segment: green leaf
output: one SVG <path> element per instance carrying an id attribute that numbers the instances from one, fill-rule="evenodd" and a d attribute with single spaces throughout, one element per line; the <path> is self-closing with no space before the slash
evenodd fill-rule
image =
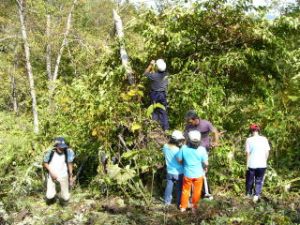
<path id="1" fill-rule="evenodd" d="M 293 102 L 297 101 L 299 98 L 299 96 L 288 96 L 289 99 Z"/>
<path id="2" fill-rule="evenodd" d="M 155 103 L 155 104 L 150 105 L 147 110 L 147 117 L 150 118 L 151 118 L 152 114 L 156 108 L 160 108 L 164 110 L 166 110 L 166 109 L 163 105 L 159 103 Z"/>
<path id="3" fill-rule="evenodd" d="M 142 128 L 141 124 L 137 123 L 133 123 L 131 126 L 131 131 L 134 132 L 141 129 Z"/>
<path id="4" fill-rule="evenodd" d="M 121 169 L 118 165 L 108 165 L 107 168 L 107 173 L 110 178 L 115 178 L 119 173 L 120 175 Z"/>
<path id="5" fill-rule="evenodd" d="M 131 159 L 138 154 L 139 151 L 137 150 L 130 150 L 132 151 L 128 151 L 124 153 L 123 153 L 121 157 L 124 159 Z"/>

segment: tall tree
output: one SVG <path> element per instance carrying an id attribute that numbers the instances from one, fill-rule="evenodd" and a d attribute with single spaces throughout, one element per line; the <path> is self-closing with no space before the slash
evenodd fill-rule
<path id="1" fill-rule="evenodd" d="M 28 41 L 27 32 L 25 22 L 25 2 L 22 0 L 16 0 L 18 4 L 19 20 L 20 18 L 21 32 L 23 41 L 25 57 L 26 67 L 28 77 L 31 96 L 32 102 L 33 124 L 34 124 L 34 133 L 38 134 L 39 132 L 39 128 L 38 111 L 36 94 L 35 87 L 34 78 L 32 70 L 32 68 L 30 60 L 30 49 Z"/>
<path id="2" fill-rule="evenodd" d="M 16 81 L 15 77 L 16 73 L 16 69 L 18 65 L 18 61 L 16 59 L 17 48 L 16 48 L 14 56 L 13 64 L 12 68 L 9 73 L 11 84 L 11 96 L 13 107 L 13 111 L 16 113 L 18 113 L 18 109 L 17 94 Z"/>
<path id="3" fill-rule="evenodd" d="M 117 10 L 113 10 L 113 16 L 115 24 L 116 32 L 117 37 L 120 45 L 120 56 L 122 63 L 123 66 L 126 72 L 127 78 L 130 85 L 134 84 L 134 78 L 131 66 L 130 65 L 129 58 L 127 52 L 125 48 L 124 35 L 123 28 L 123 24 L 121 18 L 116 11 Z"/>
<path id="4" fill-rule="evenodd" d="M 47 40 L 46 47 L 46 67 L 48 79 L 50 82 L 52 79 L 52 74 L 51 51 L 51 46 L 50 42 L 51 34 L 51 16 L 49 12 L 50 11 L 47 11 L 46 18 L 46 42 Z"/>
<path id="5" fill-rule="evenodd" d="M 62 42 L 57 56 L 53 74 L 52 73 L 51 79 L 52 77 L 50 88 L 50 99 L 53 94 L 55 90 L 56 86 L 55 85 L 55 81 L 56 81 L 58 77 L 58 73 L 62 55 L 65 47 L 67 44 L 67 40 L 71 27 L 72 18 L 72 14 L 74 10 L 77 0 L 74 0 L 70 10 L 67 18 L 66 25 Z M 48 18 L 47 20 L 47 24 L 48 24 L 49 21 L 49 26 L 50 28 L 50 17 L 48 22 Z M 47 67 L 48 69 L 48 65 L 47 63 Z"/>

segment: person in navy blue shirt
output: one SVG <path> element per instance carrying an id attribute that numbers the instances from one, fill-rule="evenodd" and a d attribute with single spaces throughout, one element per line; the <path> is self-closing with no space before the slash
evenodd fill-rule
<path id="1" fill-rule="evenodd" d="M 157 61 L 153 60 L 151 62 L 145 71 L 145 75 L 150 81 L 150 87 L 151 89 L 150 94 L 151 104 L 159 103 L 164 106 L 165 109 L 164 109 L 157 107 L 154 110 L 152 115 L 152 119 L 158 121 L 164 130 L 168 130 L 169 128 L 169 124 L 167 112 L 167 106 L 168 108 L 167 99 L 167 94 L 168 78 L 166 70 L 166 64 L 164 60 L 162 59 L 158 59 Z M 156 73 L 151 71 L 155 65 L 157 69 Z"/>

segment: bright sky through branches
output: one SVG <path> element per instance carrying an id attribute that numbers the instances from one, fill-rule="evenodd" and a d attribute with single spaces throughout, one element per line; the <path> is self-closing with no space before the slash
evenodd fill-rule
<path id="1" fill-rule="evenodd" d="M 270 11 L 267 16 L 270 19 L 272 19 L 278 16 L 280 12 L 280 9 L 286 7 L 290 4 L 292 4 L 296 2 L 296 0 L 253 0 L 254 5 L 257 6 L 272 6 L 274 9 Z M 155 0 L 130 0 L 131 2 L 139 4 L 145 4 L 151 7 L 156 7 L 155 2 Z M 192 0 L 188 2 L 193 2 L 196 0 Z M 170 2 L 172 2 L 171 0 Z M 230 0 L 229 1 L 230 3 Z"/>

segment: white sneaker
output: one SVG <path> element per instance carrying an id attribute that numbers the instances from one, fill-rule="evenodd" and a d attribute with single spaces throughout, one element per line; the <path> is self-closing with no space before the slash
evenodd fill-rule
<path id="1" fill-rule="evenodd" d="M 180 212 L 185 212 L 186 210 L 186 208 L 180 208 Z"/>
<path id="2" fill-rule="evenodd" d="M 188 202 L 188 208 L 190 208 L 188 209 L 193 208 L 193 204 L 190 202 Z"/>
<path id="3" fill-rule="evenodd" d="M 253 202 L 256 203 L 258 201 L 259 197 L 255 195 L 253 198 Z"/>
<path id="4" fill-rule="evenodd" d="M 205 193 L 204 198 L 208 200 L 213 200 L 213 196 L 210 194 L 206 194 Z"/>
<path id="5" fill-rule="evenodd" d="M 244 197 L 247 199 L 252 199 L 252 195 L 248 194 Z"/>

